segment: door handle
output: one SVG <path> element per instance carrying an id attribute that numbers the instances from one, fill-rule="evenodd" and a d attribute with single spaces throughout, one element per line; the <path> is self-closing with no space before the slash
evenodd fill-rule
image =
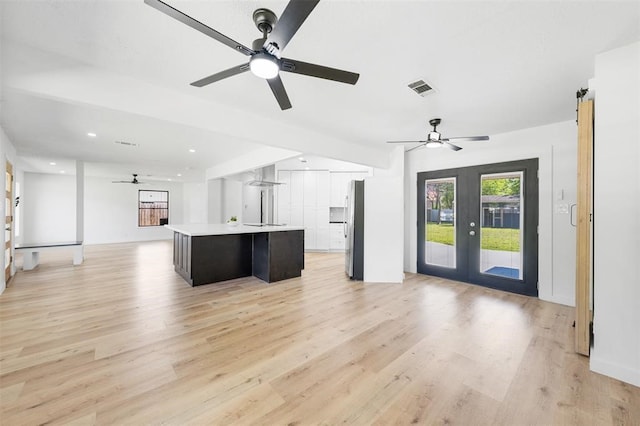
<path id="1" fill-rule="evenodd" d="M 571 204 L 570 209 L 570 224 L 571 226 L 576 227 L 576 223 L 574 221 L 574 208 L 578 205 L 574 204 Z"/>
<path id="2" fill-rule="evenodd" d="M 471 230 L 473 231 L 469 231 L 469 235 L 471 236 L 475 236 L 476 232 L 475 234 L 475 231 Z"/>

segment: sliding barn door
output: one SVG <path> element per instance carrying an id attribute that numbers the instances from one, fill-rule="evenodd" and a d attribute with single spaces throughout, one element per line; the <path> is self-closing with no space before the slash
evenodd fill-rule
<path id="1" fill-rule="evenodd" d="M 590 330 L 592 318 L 591 289 L 592 271 L 591 260 L 592 246 L 591 242 L 593 194 L 592 190 L 593 174 L 593 133 L 594 107 L 592 99 L 578 104 L 578 171 L 577 206 L 576 210 L 577 218 L 576 289 L 575 348 L 576 352 L 588 356 L 590 349 Z"/>

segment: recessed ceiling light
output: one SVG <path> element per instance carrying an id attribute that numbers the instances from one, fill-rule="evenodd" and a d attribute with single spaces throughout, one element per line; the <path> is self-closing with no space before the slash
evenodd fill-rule
<path id="1" fill-rule="evenodd" d="M 178 173 L 177 176 L 180 177 L 183 175 L 180 173 Z"/>
<path id="2" fill-rule="evenodd" d="M 172 181 L 172 179 L 170 178 L 166 179 L 169 181 Z"/>
<path id="3" fill-rule="evenodd" d="M 97 134 L 92 132 L 88 132 L 87 135 L 87 136 L 92 137 L 92 138 L 97 136 Z"/>
<path id="4" fill-rule="evenodd" d="M 305 167 L 305 170 L 309 170 L 310 168 L 309 167 Z"/>
<path id="5" fill-rule="evenodd" d="M 194 149 L 189 149 L 190 154 L 191 153 L 195 153 L 197 151 Z"/>
<path id="6" fill-rule="evenodd" d="M 63 174 L 66 172 L 63 170 L 61 170 L 60 173 Z"/>
<path id="7" fill-rule="evenodd" d="M 51 166 L 55 166 L 57 164 L 55 162 L 51 162 L 49 163 Z"/>

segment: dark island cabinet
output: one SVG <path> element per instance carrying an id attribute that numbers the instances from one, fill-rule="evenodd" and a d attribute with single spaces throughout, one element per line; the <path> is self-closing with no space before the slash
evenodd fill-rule
<path id="1" fill-rule="evenodd" d="M 253 275 L 267 282 L 273 282 L 301 276 L 302 269 L 304 269 L 304 231 L 289 231 L 254 234 L 253 241 Z"/>
<path id="2" fill-rule="evenodd" d="M 304 230 L 299 230 L 285 231 L 225 234 L 223 235 L 205 235 L 193 236 L 174 231 L 174 247 L 173 258 L 174 268 L 190 285 L 195 286 L 229 280 L 253 275 L 266 282 L 273 282 L 301 276 L 304 265 Z"/>

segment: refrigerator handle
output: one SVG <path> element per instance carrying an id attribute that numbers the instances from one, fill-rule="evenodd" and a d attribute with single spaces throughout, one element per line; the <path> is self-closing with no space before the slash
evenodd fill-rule
<path id="1" fill-rule="evenodd" d="M 347 238 L 347 218 L 348 200 L 348 196 L 349 195 L 345 196 L 344 204 L 343 223 L 343 233 L 345 238 Z"/>

